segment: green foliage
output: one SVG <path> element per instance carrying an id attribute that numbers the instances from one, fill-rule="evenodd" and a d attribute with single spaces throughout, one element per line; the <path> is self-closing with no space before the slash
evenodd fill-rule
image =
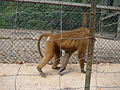
<path id="1" fill-rule="evenodd" d="M 1 7 L 0 8 L 0 28 L 11 29 L 15 29 L 20 28 L 25 29 L 42 30 L 54 30 L 52 29 L 58 30 L 62 30 L 60 29 L 66 30 L 73 29 L 81 26 L 82 22 L 82 8 L 78 7 L 61 6 L 53 5 L 43 4 L 25 3 L 17 2 L 19 3 L 13 2 L 1 1 L 3 2 L 0 2 Z M 75 2 L 80 3 L 83 1 L 81 0 L 64 0 L 66 2 Z M 90 0 L 87 1 L 90 3 Z M 89 13 L 88 14 L 89 16 Z"/>

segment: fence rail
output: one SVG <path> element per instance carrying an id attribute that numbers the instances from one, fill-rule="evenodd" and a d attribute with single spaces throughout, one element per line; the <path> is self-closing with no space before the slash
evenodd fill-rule
<path id="1" fill-rule="evenodd" d="M 46 4 L 59 5 L 65 6 L 69 6 L 82 7 L 91 8 L 91 4 L 79 3 L 68 2 L 58 1 L 42 0 L 1 0 L 4 1 L 11 1 L 18 2 L 31 3 L 35 3 Z M 106 6 L 101 5 L 97 5 L 97 8 L 100 9 L 113 10 L 115 10 L 120 11 L 120 7 Z"/>

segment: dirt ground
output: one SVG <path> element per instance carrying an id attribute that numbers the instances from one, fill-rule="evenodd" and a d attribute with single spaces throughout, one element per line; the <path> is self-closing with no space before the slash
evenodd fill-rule
<path id="1" fill-rule="evenodd" d="M 5 64 L 1 63 L 0 66 L 0 90 L 84 90 L 85 80 L 85 74 L 81 73 L 80 70 L 79 65 L 77 64 L 69 64 L 66 69 L 63 73 L 64 74 L 63 76 L 59 76 L 57 70 L 53 70 L 50 65 L 46 65 L 43 69 L 47 76 L 47 78 L 42 78 L 39 73 L 36 69 L 36 64 L 31 63 L 23 64 Z M 91 84 L 91 90 L 120 90 L 120 64 L 94 64 L 92 69 Z"/>

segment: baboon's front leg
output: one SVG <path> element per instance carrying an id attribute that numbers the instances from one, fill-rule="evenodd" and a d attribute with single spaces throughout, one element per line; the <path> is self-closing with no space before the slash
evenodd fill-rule
<path id="1" fill-rule="evenodd" d="M 69 53 L 65 52 L 65 54 L 63 62 L 61 67 L 59 71 L 59 75 L 62 76 L 63 75 L 62 72 L 63 71 L 65 70 L 68 63 L 68 61 L 71 55 L 71 53 Z"/>

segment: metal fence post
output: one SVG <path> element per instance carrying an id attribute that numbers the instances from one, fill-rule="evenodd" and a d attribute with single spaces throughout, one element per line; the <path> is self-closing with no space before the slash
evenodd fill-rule
<path id="1" fill-rule="evenodd" d="M 87 11 L 85 7 L 83 7 L 83 8 L 82 12 L 83 10 L 82 15 L 82 25 L 83 27 L 87 27 L 87 12 L 85 11 Z M 87 0 L 85 0 L 81 1 L 86 4 L 87 2 Z"/>
<path id="2" fill-rule="evenodd" d="M 85 90 L 90 90 L 90 86 L 91 76 L 92 64 L 93 58 L 93 54 L 94 42 L 93 38 L 91 38 L 89 39 L 88 52 L 88 58 L 86 66 L 86 71 L 85 84 Z M 94 37 L 95 24 L 95 20 L 96 12 L 95 14 L 96 8 L 96 0 L 93 0 L 91 6 L 91 10 L 90 23 L 90 37 Z"/>

